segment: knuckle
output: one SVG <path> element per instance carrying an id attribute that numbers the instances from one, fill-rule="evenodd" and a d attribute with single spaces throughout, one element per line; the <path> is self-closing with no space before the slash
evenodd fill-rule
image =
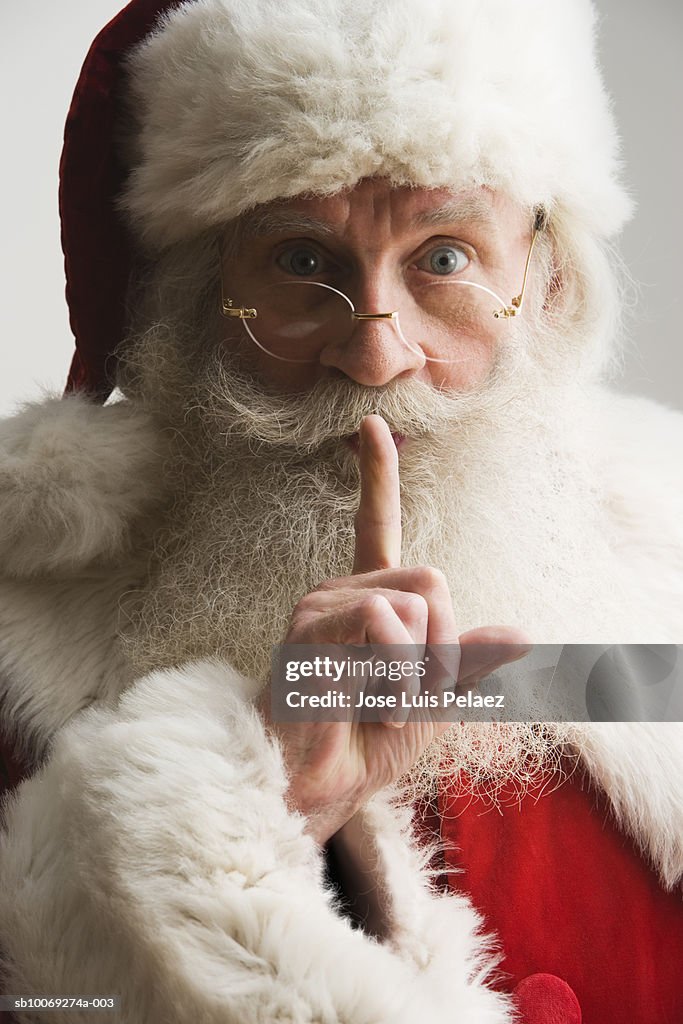
<path id="1" fill-rule="evenodd" d="M 419 623 L 427 620 L 428 616 L 428 605 L 424 597 L 420 594 L 411 593 L 406 596 L 403 603 L 403 609 L 404 617 L 414 623 Z"/>
<path id="2" fill-rule="evenodd" d="M 300 598 L 292 610 L 289 622 L 289 629 L 294 632 L 298 631 L 303 627 L 307 626 L 319 616 L 321 612 L 321 606 L 318 591 L 312 591 Z"/>
<path id="3" fill-rule="evenodd" d="M 429 565 L 418 566 L 414 571 L 414 578 L 420 589 L 426 591 L 448 592 L 449 588 L 445 575 L 441 570 Z"/>
<path id="4" fill-rule="evenodd" d="M 311 592 L 301 597 L 294 607 L 292 616 L 292 620 L 303 617 L 313 611 L 315 603 L 315 592 Z"/>
<path id="5" fill-rule="evenodd" d="M 290 619 L 284 642 L 294 642 L 293 638 L 294 638 L 302 634 L 309 620 L 307 617 L 301 614 L 295 609 Z"/>
<path id="6" fill-rule="evenodd" d="M 363 596 L 359 603 L 359 607 L 362 614 L 369 618 L 375 618 L 383 616 L 390 610 L 390 605 L 386 598 L 379 594 L 374 594 L 370 593 Z"/>

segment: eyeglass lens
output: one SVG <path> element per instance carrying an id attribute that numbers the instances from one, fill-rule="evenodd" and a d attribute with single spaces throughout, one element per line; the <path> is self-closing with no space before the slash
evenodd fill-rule
<path id="1" fill-rule="evenodd" d="M 359 326 L 350 300 L 337 290 L 319 283 L 286 282 L 258 290 L 247 299 L 257 312 L 256 318 L 242 321 L 247 333 L 261 349 L 278 359 L 295 362 L 315 362 L 321 349 L 332 341 L 345 343 Z M 402 342 L 411 348 L 420 349 L 428 360 L 448 362 L 459 357 L 454 338 L 457 334 L 480 331 L 483 324 L 489 330 L 505 331 L 505 320 L 495 320 L 494 313 L 505 303 L 494 291 L 475 283 L 461 281 L 428 285 L 420 291 L 419 302 L 414 299 L 404 302 L 397 319 L 381 322 L 381 330 L 395 330 Z"/>

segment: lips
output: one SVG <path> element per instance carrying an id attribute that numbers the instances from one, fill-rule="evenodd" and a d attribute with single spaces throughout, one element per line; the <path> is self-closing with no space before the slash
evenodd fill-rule
<path id="1" fill-rule="evenodd" d="M 360 445 L 359 434 L 357 432 L 345 438 L 346 444 L 357 454 L 359 453 Z M 392 438 L 398 451 L 400 451 L 407 441 L 406 435 L 392 431 Z"/>

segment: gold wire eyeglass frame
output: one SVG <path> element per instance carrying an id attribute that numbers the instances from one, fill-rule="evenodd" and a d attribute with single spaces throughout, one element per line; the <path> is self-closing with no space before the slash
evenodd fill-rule
<path id="1" fill-rule="evenodd" d="M 525 298 L 531 262 L 538 234 L 547 227 L 547 214 L 544 208 L 538 207 L 535 212 L 531 239 L 526 259 L 522 283 L 519 294 L 513 297 L 507 306 L 503 303 L 502 307 L 493 311 L 492 316 L 496 319 L 509 319 L 517 316 L 521 313 Z M 246 321 L 256 319 L 259 313 L 255 307 L 234 306 L 233 299 L 225 295 L 221 261 L 221 313 L 225 318 L 241 320 L 249 336 L 258 347 L 274 358 L 294 362 L 299 361 L 278 356 L 263 347 L 250 329 Z M 352 319 L 358 321 L 378 321 L 387 320 L 398 321 L 399 311 L 364 313 L 356 311 L 350 299 L 344 293 L 333 287 L 319 282 L 302 282 L 319 286 L 340 295 L 349 305 Z M 475 282 L 458 282 L 461 284 L 476 288 L 487 293 L 501 303 L 500 297 L 490 289 Z M 447 360 L 434 359 L 430 361 L 449 362 Z"/>

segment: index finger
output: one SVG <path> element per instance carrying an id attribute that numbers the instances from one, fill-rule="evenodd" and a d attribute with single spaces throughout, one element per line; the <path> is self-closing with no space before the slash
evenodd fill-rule
<path id="1" fill-rule="evenodd" d="M 372 415 L 364 418 L 360 426 L 360 466 L 361 488 L 360 504 L 355 519 L 355 542 L 354 573 L 362 573 L 401 566 L 401 512 L 398 455 L 396 447 L 388 425 L 380 416 Z"/>

